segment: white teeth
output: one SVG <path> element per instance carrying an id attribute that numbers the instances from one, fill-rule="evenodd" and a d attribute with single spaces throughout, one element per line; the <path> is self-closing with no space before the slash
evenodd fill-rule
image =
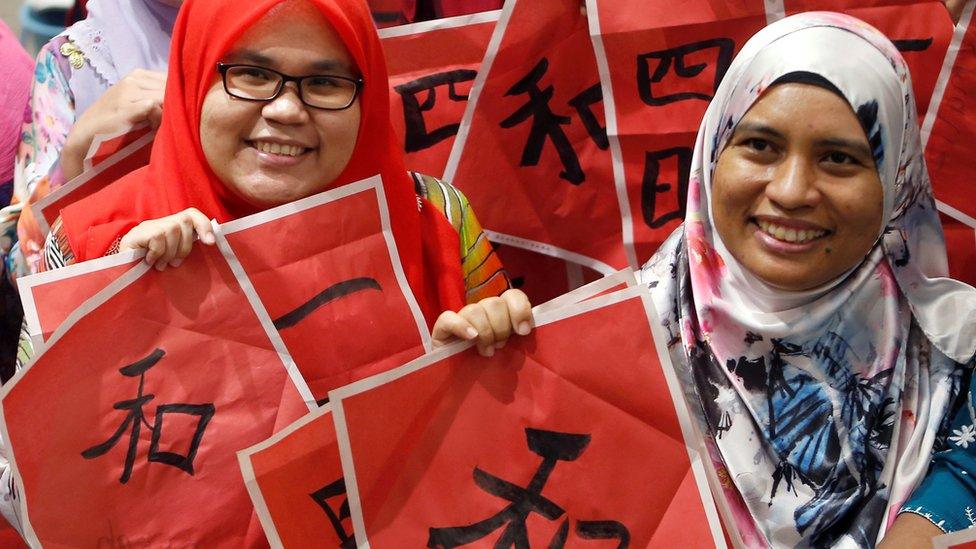
<path id="1" fill-rule="evenodd" d="M 756 220 L 762 231 L 775 237 L 776 239 L 792 243 L 805 243 L 821 237 L 827 234 L 827 231 L 821 230 L 799 230 L 774 224 L 764 220 Z"/>
<path id="2" fill-rule="evenodd" d="M 255 148 L 262 152 L 279 155 L 283 155 L 295 157 L 300 155 L 306 150 L 303 147 L 260 141 L 253 142 Z"/>

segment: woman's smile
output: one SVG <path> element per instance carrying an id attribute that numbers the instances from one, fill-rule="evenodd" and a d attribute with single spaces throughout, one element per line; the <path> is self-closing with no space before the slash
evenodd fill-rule
<path id="1" fill-rule="evenodd" d="M 810 252 L 824 244 L 832 232 L 812 223 L 780 217 L 756 216 L 748 220 L 756 229 L 754 234 L 761 244 L 770 251 L 787 254 L 796 254 Z"/>

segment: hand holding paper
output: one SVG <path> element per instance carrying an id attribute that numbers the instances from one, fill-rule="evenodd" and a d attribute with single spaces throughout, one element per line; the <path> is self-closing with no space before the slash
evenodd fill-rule
<path id="1" fill-rule="evenodd" d="M 197 237 L 206 245 L 213 245 L 216 240 L 208 217 L 194 207 L 163 218 L 144 221 L 128 232 L 120 241 L 120 251 L 147 249 L 145 261 L 160 271 L 164 270 L 167 266 L 178 267 L 189 254 Z"/>
<path id="2" fill-rule="evenodd" d="M 496 349 L 503 347 L 512 333 L 526 335 L 531 332 L 532 314 L 531 305 L 526 295 L 520 290 L 512 289 L 504 292 L 502 296 L 484 299 L 477 303 L 467 305 L 458 312 L 446 311 L 442 313 L 435 323 L 432 334 L 433 343 L 435 347 L 446 345 L 453 338 L 465 340 L 477 340 L 478 351 L 482 356 L 491 357 Z"/>

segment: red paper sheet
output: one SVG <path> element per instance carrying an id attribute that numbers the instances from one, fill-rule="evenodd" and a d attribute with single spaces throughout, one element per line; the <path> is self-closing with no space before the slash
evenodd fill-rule
<path id="1" fill-rule="evenodd" d="M 89 154 L 92 167 L 30 206 L 43 234 L 47 234 L 50 227 L 59 216 L 62 209 L 98 191 L 127 174 L 148 164 L 155 132 L 142 127 L 133 132 L 114 137 L 95 143 L 95 149 Z"/>
<path id="2" fill-rule="evenodd" d="M 948 254 L 949 273 L 952 278 L 965 282 L 976 288 L 976 229 L 942 213 L 941 218 L 943 226 Z"/>
<path id="3" fill-rule="evenodd" d="M 496 251 L 512 282 L 512 286 L 525 292 L 531 303 L 543 303 L 574 289 L 580 285 L 585 277 L 584 270 L 593 272 L 586 268 L 554 257 L 512 246 L 496 245 Z"/>
<path id="4" fill-rule="evenodd" d="M 973 199 L 972 185 L 976 178 L 976 165 L 973 161 L 972 143 L 976 142 L 976 123 L 973 118 L 976 111 L 973 92 L 976 87 L 976 26 L 973 19 L 974 4 L 970 2 L 964 10 L 953 40 L 953 46 L 943 65 L 944 88 L 936 90 L 936 96 L 922 129 L 923 143 L 926 143 L 926 160 L 936 199 L 942 204 L 939 209 L 976 229 L 976 203 Z"/>
<path id="5" fill-rule="evenodd" d="M 239 547 L 265 544 L 240 475 L 235 452 L 265 439 L 308 412 L 300 392 L 219 250 L 199 245 L 180 268 L 157 272 L 145 264 L 123 276 L 88 302 L 53 335 L 49 347 L 2 389 L 3 436 L 16 480 L 26 537 L 33 546 L 90 546 L 109 545 Z"/>
<path id="6" fill-rule="evenodd" d="M 239 453 L 242 472 L 250 494 L 267 537 L 273 546 L 290 548 L 323 546 L 347 548 L 355 547 L 331 407 L 327 404 L 264 442 Z"/>
<path id="7" fill-rule="evenodd" d="M 494 11 L 479 14 L 407 25 L 381 30 L 380 35 L 384 45 L 391 86 L 391 116 L 395 128 L 405 147 L 407 169 L 438 177 L 442 175 L 463 115 L 469 95 L 500 13 Z"/>
<path id="8" fill-rule="evenodd" d="M 953 23 L 943 3 L 936 0 L 785 0 L 786 15 L 814 10 L 842 12 L 860 19 L 877 28 L 896 44 L 908 64 L 912 79 L 919 119 L 923 118 L 928 108 L 953 31 Z"/>
<path id="9" fill-rule="evenodd" d="M 137 264 L 144 256 L 144 251 L 133 251 L 114 255 L 20 278 L 17 283 L 24 309 L 27 329 L 35 344 L 46 341 L 68 316 L 88 299 L 96 294 Z"/>
<path id="10" fill-rule="evenodd" d="M 733 57 L 746 40 L 767 24 L 763 0 L 744 0 L 717 4 L 708 0 L 682 2 L 680 10 L 667 0 L 587 0 L 591 31 L 601 66 L 601 77 L 605 96 L 612 93 L 613 111 L 608 113 L 608 131 L 615 158 L 624 168 L 617 173 L 617 184 L 627 198 L 631 228 L 625 228 L 625 238 L 636 254 L 634 264 L 640 265 L 647 261 L 669 234 L 683 221 L 693 144 L 705 109 Z M 675 70 L 680 66 L 694 68 L 692 76 L 681 76 Z"/>
<path id="11" fill-rule="evenodd" d="M 612 164 L 606 141 L 602 95 L 593 50 L 587 36 L 586 18 L 580 14 L 579 0 L 514 0 L 507 2 L 478 78 L 444 176 L 466 193 L 492 240 L 576 262 L 607 274 L 628 265 L 622 245 L 622 226 L 619 202 L 612 175 Z"/>
<path id="12" fill-rule="evenodd" d="M 427 326 L 405 278 L 394 243 L 380 177 L 371 178 L 222 225 L 220 231 L 243 270 L 241 278 L 248 278 L 317 401 L 323 401 L 329 390 L 398 365 L 422 355 L 431 346 Z"/>
<path id="13" fill-rule="evenodd" d="M 644 288 L 634 288 L 536 318 L 539 325 L 531 336 L 513 339 L 490 360 L 483 359 L 468 345 L 457 345 L 380 376 L 331 392 L 356 538 L 375 547 L 453 546 L 476 542 L 481 546 L 561 547 L 562 536 L 570 547 L 628 542 L 631 547 L 696 547 L 724 545 L 711 497 L 705 484 L 688 412 L 673 372 L 658 352 L 649 298 Z"/>

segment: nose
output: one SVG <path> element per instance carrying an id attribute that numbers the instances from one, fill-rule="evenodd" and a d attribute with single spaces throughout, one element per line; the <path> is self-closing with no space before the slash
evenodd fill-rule
<path id="1" fill-rule="evenodd" d="M 270 121 L 276 122 L 289 125 L 296 125 L 306 123 L 309 119 L 309 114 L 304 104 L 300 99 L 297 85 L 293 82 L 287 82 L 278 97 L 265 104 L 262 110 L 262 116 Z"/>
<path id="2" fill-rule="evenodd" d="M 817 185 L 817 175 L 815 161 L 807 158 L 800 154 L 795 153 L 786 156 L 775 168 L 771 179 L 765 188 L 765 195 L 775 204 L 786 210 L 794 210 L 806 207 L 815 207 L 819 202 L 821 195 Z"/>

